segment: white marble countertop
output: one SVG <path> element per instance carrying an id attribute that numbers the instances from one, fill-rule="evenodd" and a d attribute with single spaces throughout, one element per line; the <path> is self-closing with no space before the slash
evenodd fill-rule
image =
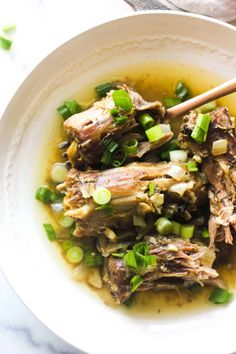
<path id="1" fill-rule="evenodd" d="M 5 25 L 16 24 L 17 30 L 11 36 L 13 40 L 13 45 L 10 51 L 0 50 L 0 117 L 14 92 L 28 74 L 46 55 L 65 41 L 90 27 L 116 17 L 124 15 L 134 11 L 122 0 L 19 0 L 1 0 L 0 29 Z M 0 270 L 0 353 L 9 354 L 75 354 L 81 352 L 66 343 L 55 335 L 36 319 L 24 305 L 11 288 Z"/>

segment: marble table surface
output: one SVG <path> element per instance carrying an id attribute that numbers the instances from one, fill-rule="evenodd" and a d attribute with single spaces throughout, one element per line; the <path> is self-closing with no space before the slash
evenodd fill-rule
<path id="1" fill-rule="evenodd" d="M 90 27 L 116 17 L 131 13 L 133 9 L 122 0 L 31 0 L 1 0 L 0 23 L 0 28 L 6 25 L 16 24 L 17 28 L 16 32 L 11 35 L 14 44 L 9 52 L 0 49 L 0 118 L 11 97 L 24 79 L 37 64 L 49 53 L 65 41 Z M 13 291 L 0 270 L 0 353 L 5 354 L 76 354 L 81 352 L 66 343 L 55 335 L 34 317 Z"/>

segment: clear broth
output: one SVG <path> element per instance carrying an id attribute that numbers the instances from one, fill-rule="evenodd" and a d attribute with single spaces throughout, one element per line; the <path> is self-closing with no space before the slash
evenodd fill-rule
<path id="1" fill-rule="evenodd" d="M 155 63 L 148 63 L 135 67 L 127 67 L 114 73 L 109 73 L 105 76 L 97 78 L 82 90 L 76 93 L 72 98 L 77 100 L 84 107 L 88 107 L 95 99 L 95 93 L 94 88 L 96 84 L 105 81 L 119 81 L 127 83 L 142 95 L 145 99 L 150 101 L 159 100 L 163 102 L 164 97 L 174 97 L 174 91 L 176 84 L 179 80 L 183 80 L 189 88 L 192 96 L 198 95 L 202 92 L 206 91 L 222 82 L 222 78 L 218 77 L 213 73 L 209 72 L 197 67 L 193 67 L 183 64 L 178 64 L 157 62 Z M 177 314 L 181 314 L 191 311 L 201 311 L 210 306 L 208 300 L 210 288 L 201 289 L 200 293 L 193 295 L 184 292 L 168 291 L 156 292 L 150 291 L 137 294 L 131 306 L 117 306 L 106 288 L 96 289 L 90 286 L 107 305 L 118 308 L 122 308 L 126 312 L 141 316 L 154 316 Z M 55 120 L 55 128 L 50 137 L 50 144 L 46 145 L 51 147 L 45 156 L 47 156 L 44 182 L 50 180 L 49 173 L 51 165 L 55 162 L 61 161 L 61 153 L 57 147 L 58 144 L 66 139 L 60 118 L 56 115 Z M 231 263 L 227 265 L 219 267 L 218 270 L 229 289 L 233 289 L 236 284 L 236 260 L 233 258 Z M 236 95 L 233 94 L 217 101 L 219 106 L 227 106 L 232 116 L 236 114 Z M 56 224 L 56 218 L 50 208 L 46 207 L 53 223 Z M 177 119 L 172 124 L 174 130 L 178 129 L 182 119 Z M 63 229 L 57 224 L 59 233 L 63 234 Z M 83 281 L 87 283 L 86 276 Z"/>

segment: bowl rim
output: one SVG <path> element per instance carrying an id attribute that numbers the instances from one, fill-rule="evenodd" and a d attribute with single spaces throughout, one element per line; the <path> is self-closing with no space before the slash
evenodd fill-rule
<path id="1" fill-rule="evenodd" d="M 48 58 L 61 51 L 63 47 L 72 42 L 78 37 L 82 35 L 86 34 L 104 26 L 104 25 L 119 22 L 120 20 L 127 19 L 134 17 L 138 17 L 154 15 L 166 15 L 171 18 L 176 16 L 184 18 L 195 18 L 205 22 L 217 24 L 217 25 L 230 30 L 236 32 L 236 26 L 225 22 L 221 20 L 190 12 L 186 12 L 167 10 L 147 10 L 145 11 L 140 11 L 129 13 L 125 15 L 117 17 L 94 26 L 92 26 L 85 30 L 80 32 L 72 37 L 65 41 L 54 49 L 49 52 L 45 57 L 36 64 L 32 70 L 28 73 L 21 83 L 15 90 L 3 111 L 2 115 L 0 119 L 0 131 L 7 115 L 8 115 L 8 111 L 19 91 L 24 87 L 26 83 L 30 78 L 33 73 L 37 71 L 42 66 L 47 62 Z M 4 276 L 11 288 L 20 300 L 24 305 L 43 325 L 60 338 L 65 342 L 84 353 L 87 353 L 85 349 L 81 348 L 75 347 L 73 343 L 69 340 L 63 337 L 63 333 L 61 333 L 55 329 L 51 328 L 45 323 L 43 318 L 36 314 L 35 308 L 33 309 L 21 298 L 16 287 L 15 288 L 11 281 L 11 276 L 8 276 L 7 268 L 2 263 L 0 257 L 0 268 Z"/>

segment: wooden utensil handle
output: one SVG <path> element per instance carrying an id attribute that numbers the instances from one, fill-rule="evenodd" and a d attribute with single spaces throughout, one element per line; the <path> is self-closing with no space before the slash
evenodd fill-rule
<path id="1" fill-rule="evenodd" d="M 227 95 L 231 93 L 236 92 L 236 78 L 234 78 L 230 80 L 206 92 L 186 101 L 180 104 L 169 109 L 167 109 L 165 118 L 168 119 L 173 119 L 173 118 L 183 114 L 193 109 L 211 101 Z"/>

